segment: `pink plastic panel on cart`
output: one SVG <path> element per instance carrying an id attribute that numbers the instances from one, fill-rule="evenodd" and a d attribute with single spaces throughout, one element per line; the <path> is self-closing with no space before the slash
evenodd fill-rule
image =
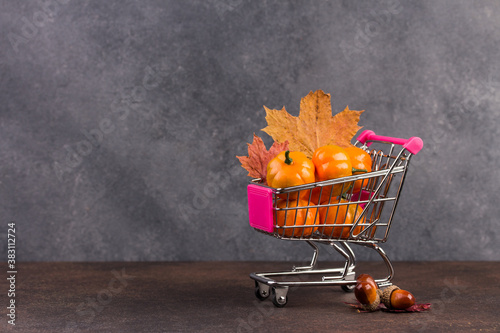
<path id="1" fill-rule="evenodd" d="M 361 190 L 361 191 L 354 194 L 353 195 L 351 199 L 352 202 L 370 200 L 373 195 L 373 193 L 365 190 Z M 360 203 L 359 206 L 361 206 L 363 208 L 365 207 L 366 203 Z"/>
<path id="2" fill-rule="evenodd" d="M 268 232 L 274 232 L 273 215 L 273 206 L 272 189 L 264 187 L 253 184 L 249 184 L 247 188 L 248 197 L 249 219 L 250 226 L 254 228 Z"/>
<path id="3" fill-rule="evenodd" d="M 377 135 L 371 130 L 365 130 L 358 136 L 357 140 L 362 143 L 365 144 L 366 141 L 371 140 L 381 141 L 388 142 L 396 144 L 401 145 L 411 153 L 416 155 L 423 147 L 423 142 L 421 138 L 417 137 L 412 137 L 408 139 L 404 139 Z M 367 146 L 368 146 L 372 143 L 368 143 Z"/>

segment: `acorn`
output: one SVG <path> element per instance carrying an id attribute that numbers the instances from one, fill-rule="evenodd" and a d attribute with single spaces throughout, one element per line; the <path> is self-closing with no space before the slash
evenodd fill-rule
<path id="1" fill-rule="evenodd" d="M 377 309 L 380 303 L 380 298 L 378 290 L 378 287 L 374 287 L 370 281 L 362 281 L 357 283 L 355 287 L 354 292 L 356 298 L 362 305 L 364 309 L 369 311 L 373 311 Z"/>
<path id="2" fill-rule="evenodd" d="M 409 308 L 415 304 L 415 298 L 410 292 L 401 289 L 394 285 L 390 286 L 383 290 L 381 297 L 382 303 L 389 309 L 394 309 L 403 310 Z"/>
<path id="3" fill-rule="evenodd" d="M 374 287 L 372 288 L 378 289 L 378 285 L 377 284 L 371 275 L 367 274 L 362 274 L 358 276 L 356 280 L 357 283 L 363 282 L 367 282 L 371 284 Z"/>

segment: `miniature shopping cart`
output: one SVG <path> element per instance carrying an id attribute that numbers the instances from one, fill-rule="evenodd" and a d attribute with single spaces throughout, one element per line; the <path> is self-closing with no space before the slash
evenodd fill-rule
<path id="1" fill-rule="evenodd" d="M 369 153 L 372 159 L 372 171 L 341 178 L 285 188 L 272 188 L 260 183 L 258 179 L 252 181 L 248 188 L 249 221 L 251 226 L 260 232 L 283 240 L 307 242 L 314 250 L 310 264 L 302 267 L 293 267 L 290 271 L 249 274 L 255 282 L 255 295 L 263 301 L 270 295 L 275 306 L 284 307 L 288 300 L 287 294 L 290 287 L 338 285 L 345 291 L 353 290 L 356 282 L 355 277 L 356 257 L 349 244 L 355 244 L 373 249 L 380 255 L 389 273 L 385 278 L 374 279 L 380 287 L 391 285 L 394 269 L 388 257 L 378 244 L 386 242 L 411 157 L 419 152 L 424 145 L 420 138 L 401 139 L 376 135 L 373 131 L 363 131 L 354 144 Z M 344 267 L 317 269 L 317 261 L 321 242 L 345 257 Z"/>

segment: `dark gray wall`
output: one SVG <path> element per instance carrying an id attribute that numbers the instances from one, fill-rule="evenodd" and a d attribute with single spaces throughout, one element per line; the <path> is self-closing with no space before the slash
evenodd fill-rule
<path id="1" fill-rule="evenodd" d="M 17 222 L 18 260 L 305 260 L 310 254 L 305 243 L 280 241 L 253 231 L 247 223 L 246 193 L 247 177 L 234 155 L 244 155 L 254 132 L 271 141 L 260 129 L 266 126 L 263 106 L 286 109 L 297 116 L 300 97 L 317 88 L 331 93 L 335 113 L 348 105 L 352 109 L 365 109 L 360 124 L 381 134 L 404 137 L 421 136 L 426 148 L 415 158 L 385 250 L 395 260 L 499 260 L 499 189 L 500 3 L 496 1 L 261 1 L 227 0 L 195 1 L 45 1 L 0 1 L 0 74 L 0 190 L 1 244 L 5 244 L 8 221 Z M 373 253 L 359 251 L 361 259 L 374 259 Z M 1 246 L 0 257 L 6 259 L 6 246 Z"/>

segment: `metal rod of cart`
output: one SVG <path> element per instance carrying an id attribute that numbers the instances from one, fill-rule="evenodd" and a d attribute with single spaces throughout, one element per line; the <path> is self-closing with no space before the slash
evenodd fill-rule
<path id="1" fill-rule="evenodd" d="M 363 149 L 369 153 L 372 159 L 372 171 L 345 177 L 285 188 L 272 188 L 260 183 L 258 179 L 252 181 L 248 186 L 249 223 L 254 229 L 265 234 L 279 239 L 291 241 L 305 241 L 313 248 L 313 256 L 308 266 L 292 267 L 290 271 L 258 273 L 251 273 L 250 277 L 255 281 L 255 294 L 261 301 L 271 295 L 274 306 L 281 307 L 287 305 L 289 287 L 339 285 L 345 291 L 353 290 L 356 282 L 355 272 L 356 264 L 356 257 L 350 245 L 355 244 L 373 249 L 380 255 L 387 269 L 387 276 L 374 279 L 380 287 L 389 286 L 394 275 L 394 269 L 388 257 L 379 244 L 387 241 L 391 224 L 408 169 L 411 157 L 419 152 L 423 146 L 422 140 L 417 137 L 402 139 L 377 135 L 372 131 L 363 131 L 354 145 Z M 324 244 L 339 253 L 345 260 L 343 267 L 318 269 L 319 244 Z"/>

